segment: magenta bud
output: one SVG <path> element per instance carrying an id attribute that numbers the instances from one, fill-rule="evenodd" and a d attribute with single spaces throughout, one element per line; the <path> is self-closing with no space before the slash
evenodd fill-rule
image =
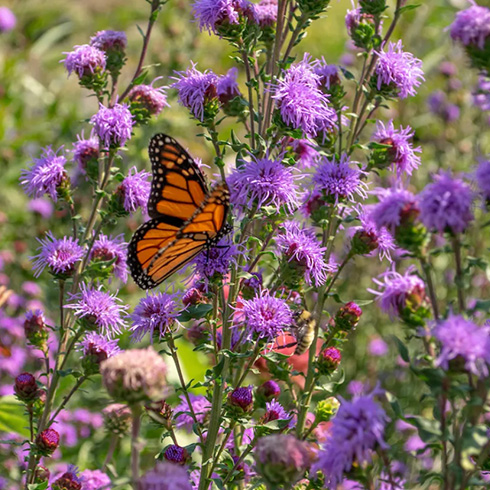
<path id="1" fill-rule="evenodd" d="M 53 429 L 46 429 L 37 436 L 36 441 L 36 446 L 40 453 L 46 456 L 49 456 L 58 448 L 60 439 L 59 433 Z"/>
<path id="2" fill-rule="evenodd" d="M 280 396 L 281 390 L 279 384 L 273 380 L 269 380 L 264 383 L 258 388 L 258 393 L 264 397 L 268 402 L 272 399 L 276 399 Z"/>
<path id="3" fill-rule="evenodd" d="M 253 396 L 252 387 L 239 387 L 232 391 L 228 396 L 228 400 L 230 405 L 234 407 L 239 409 L 245 413 L 252 411 L 253 407 Z"/>
<path id="4" fill-rule="evenodd" d="M 14 391 L 16 395 L 21 401 L 26 402 L 31 402 L 35 400 L 39 397 L 39 389 L 35 377 L 31 374 L 26 372 L 21 374 L 15 378 Z"/>
<path id="5" fill-rule="evenodd" d="M 333 373 L 337 369 L 340 364 L 342 357 L 341 353 L 338 348 L 332 347 L 327 347 L 321 351 L 318 360 L 318 369 L 321 374 L 328 375 Z"/>
<path id="6" fill-rule="evenodd" d="M 172 463 L 181 465 L 185 465 L 187 460 L 189 456 L 188 451 L 184 448 L 174 444 L 168 446 L 165 450 L 163 455 L 166 460 Z"/>
<path id="7" fill-rule="evenodd" d="M 362 310 L 356 303 L 352 302 L 348 302 L 338 310 L 335 316 L 335 325 L 342 330 L 349 330 L 356 327 L 359 321 L 362 314 Z"/>

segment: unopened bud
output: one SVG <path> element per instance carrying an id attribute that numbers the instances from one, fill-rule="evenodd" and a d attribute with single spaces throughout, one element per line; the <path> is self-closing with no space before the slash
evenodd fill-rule
<path id="1" fill-rule="evenodd" d="M 172 463 L 181 465 L 185 465 L 188 459 L 189 455 L 188 451 L 184 448 L 174 444 L 167 447 L 164 452 L 164 458 L 168 461 Z"/>
<path id="2" fill-rule="evenodd" d="M 39 389 L 35 377 L 31 374 L 26 372 L 21 374 L 15 378 L 14 391 L 17 397 L 23 402 L 30 403 L 37 399 L 39 395 Z"/>
<path id="3" fill-rule="evenodd" d="M 229 393 L 228 398 L 229 404 L 240 412 L 246 413 L 250 412 L 253 408 L 253 396 L 252 387 L 239 387 Z"/>
<path id="4" fill-rule="evenodd" d="M 337 369 L 340 364 L 342 358 L 341 353 L 338 348 L 332 347 L 328 347 L 322 350 L 318 358 L 317 364 L 318 370 L 322 375 L 329 375 L 333 373 Z"/>
<path id="5" fill-rule="evenodd" d="M 50 456 L 58 447 L 60 439 L 59 433 L 53 429 L 46 429 L 37 436 L 36 441 L 36 446 L 38 450 L 42 455 L 46 456 Z"/>

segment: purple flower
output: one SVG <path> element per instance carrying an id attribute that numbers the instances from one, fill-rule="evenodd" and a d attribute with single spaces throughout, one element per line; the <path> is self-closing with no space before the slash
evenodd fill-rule
<path id="1" fill-rule="evenodd" d="M 77 262 L 81 260 L 84 254 L 84 249 L 78 244 L 78 240 L 68 237 L 61 239 L 56 239 L 51 232 L 47 232 L 45 239 L 37 239 L 42 246 L 38 248 L 39 254 L 30 259 L 35 259 L 33 263 L 34 274 L 37 278 L 45 268 L 49 267 L 50 271 L 57 275 L 68 275 L 74 272 L 74 267 Z"/>
<path id="2" fill-rule="evenodd" d="M 490 340 L 489 327 L 481 327 L 459 315 L 455 315 L 451 314 L 447 319 L 436 324 L 433 328 L 433 335 L 441 344 L 441 352 L 437 359 L 437 364 L 448 370 L 448 362 L 457 358 L 463 359 L 467 370 L 482 378 L 488 376 L 488 368 L 487 364 L 490 363 Z"/>
<path id="3" fill-rule="evenodd" d="M 260 339 L 264 338 L 269 341 L 274 339 L 293 323 L 292 313 L 285 300 L 271 295 L 268 291 L 264 291 L 251 300 L 243 300 L 243 304 L 242 311 L 245 316 L 245 322 L 252 333 L 256 338 Z"/>
<path id="4" fill-rule="evenodd" d="M 82 350 L 84 356 L 96 356 L 100 362 L 101 361 L 111 357 L 121 351 L 118 345 L 118 340 L 113 340 L 103 335 L 93 332 L 88 332 L 80 343 L 80 350 Z"/>
<path id="5" fill-rule="evenodd" d="M 73 144 L 73 160 L 78 164 L 80 169 L 85 172 L 88 164 L 93 161 L 97 161 L 99 157 L 100 153 L 99 145 L 99 141 L 92 132 L 89 138 L 85 139 L 83 135 L 77 135 L 77 142 Z"/>
<path id="6" fill-rule="evenodd" d="M 397 43 L 390 42 L 387 51 L 382 51 L 378 52 L 378 58 L 375 70 L 377 77 L 377 90 L 384 88 L 393 90 L 396 95 L 402 99 L 407 97 L 416 95 L 416 89 L 424 79 L 421 61 L 408 52 L 404 52 L 402 42 L 398 41 Z"/>
<path id="7" fill-rule="evenodd" d="M 322 247 L 320 243 L 316 238 L 314 229 L 303 228 L 295 221 L 284 222 L 281 232 L 276 238 L 276 244 L 289 261 L 293 261 L 299 265 L 304 271 L 305 282 L 310 285 L 314 284 L 318 286 L 325 284 L 330 269 L 324 258 L 326 247 Z"/>
<path id="8" fill-rule="evenodd" d="M 151 189 L 151 184 L 147 179 L 152 175 L 148 172 L 143 170 L 137 173 L 137 169 L 134 165 L 129 171 L 128 174 L 121 183 L 116 192 L 120 195 L 124 209 L 129 213 L 133 213 L 140 207 L 146 212 L 149 197 Z"/>
<path id="9" fill-rule="evenodd" d="M 74 46 L 74 51 L 70 52 L 63 52 L 66 56 L 64 63 L 69 75 L 73 72 L 77 73 L 80 79 L 87 76 L 91 76 L 97 73 L 101 73 L 105 70 L 106 64 L 106 56 L 104 52 L 93 46 L 87 44 L 79 46 Z"/>
<path id="10" fill-rule="evenodd" d="M 354 202 L 354 194 L 358 194 L 362 199 L 366 199 L 367 195 L 366 191 L 367 185 L 361 178 L 365 173 L 356 166 L 351 164 L 348 154 L 343 153 L 338 162 L 334 157 L 330 160 L 325 157 L 321 158 L 313 178 L 316 189 L 337 204 L 341 200 L 345 199 Z"/>
<path id="11" fill-rule="evenodd" d="M 127 326 L 125 321 L 121 318 L 128 306 L 118 304 L 120 301 L 117 296 L 101 290 L 102 286 L 100 286 L 96 289 L 88 286 L 83 282 L 80 286 L 80 292 L 70 296 L 75 302 L 65 305 L 65 308 L 73 309 L 75 316 L 81 320 L 84 319 L 89 326 L 95 325 L 99 332 L 110 338 L 116 334 L 121 334 L 121 327 Z"/>
<path id="12" fill-rule="evenodd" d="M 80 476 L 83 482 L 83 490 L 98 490 L 110 488 L 111 482 L 110 478 L 106 474 L 99 470 L 88 470 L 88 469 L 81 472 Z"/>
<path id="13" fill-rule="evenodd" d="M 391 261 L 391 252 L 396 248 L 394 239 L 392 235 L 385 227 L 379 228 L 376 225 L 369 214 L 362 208 L 359 217 L 362 226 L 350 228 L 351 233 L 354 233 L 353 242 L 353 247 L 356 248 L 356 253 L 363 255 L 376 251 L 381 259 L 386 258 Z"/>
<path id="14" fill-rule="evenodd" d="M 100 234 L 98 238 L 94 243 L 90 255 L 90 259 L 98 261 L 114 261 L 113 265 L 115 276 L 125 283 L 127 280 L 128 275 L 127 264 L 127 244 L 124 240 L 124 234 L 113 238 L 102 234 Z"/>
<path id="15" fill-rule="evenodd" d="M 347 10 L 345 18 L 345 24 L 347 31 L 350 37 L 354 32 L 354 31 L 359 24 L 361 20 L 361 10 L 360 8 L 356 8 L 352 10 Z"/>
<path id="16" fill-rule="evenodd" d="M 140 300 L 134 311 L 130 316 L 131 321 L 134 325 L 129 329 L 132 333 L 132 339 L 136 341 L 141 341 L 146 334 L 150 334 L 150 339 L 152 342 L 156 332 L 160 341 L 166 334 L 170 332 L 175 320 L 179 315 L 181 310 L 178 305 L 176 300 L 177 294 L 169 294 L 161 292 L 154 295 L 148 295 Z"/>
<path id="17" fill-rule="evenodd" d="M 181 403 L 173 410 L 176 415 L 176 427 L 179 428 L 185 427 L 187 430 L 191 430 L 194 423 L 194 420 L 191 414 L 190 409 L 185 396 L 180 394 Z M 189 397 L 198 423 L 202 424 L 206 418 L 211 409 L 211 404 L 204 396 L 189 394 Z"/>
<path id="18" fill-rule="evenodd" d="M 315 61 L 314 66 L 314 71 L 320 78 L 320 84 L 328 90 L 330 90 L 334 85 L 339 83 L 339 69 L 337 65 L 331 65 L 327 64 L 323 56 Z"/>
<path id="19" fill-rule="evenodd" d="M 400 176 L 405 173 L 411 176 L 413 171 L 417 169 L 421 162 L 420 157 L 415 154 L 421 152 L 421 147 L 413 148 L 411 141 L 414 133 L 408 125 L 405 129 L 401 125 L 399 130 L 394 129 L 393 120 L 390 120 L 386 126 L 379 119 L 376 124 L 376 130 L 372 137 L 372 140 L 389 146 L 388 151 L 388 159 L 391 164 L 392 171 L 396 167 L 397 176 Z"/>
<path id="20" fill-rule="evenodd" d="M 288 69 L 283 71 L 282 76 L 275 85 L 271 86 L 273 93 L 272 97 L 276 100 L 276 104 L 282 120 L 285 124 L 293 129 L 300 130 L 307 136 L 314 137 L 334 129 L 337 124 L 337 112 L 328 105 L 329 99 L 327 95 L 323 94 L 320 88 L 321 84 L 321 76 L 315 72 L 310 60 L 310 55 L 306 53 L 302 61 L 294 64 Z"/>
<path id="21" fill-rule="evenodd" d="M 408 190 L 400 188 L 393 188 L 389 189 L 377 189 L 376 192 L 380 202 L 372 206 L 369 211 L 369 216 L 379 230 L 384 227 L 393 232 L 400 225 L 404 212 L 411 212 L 418 209 L 417 198 Z"/>
<path id="22" fill-rule="evenodd" d="M 418 276 L 413 273 L 414 270 L 411 266 L 403 275 L 393 270 L 389 270 L 373 280 L 379 288 L 378 291 L 370 289 L 367 290 L 376 295 L 381 309 L 393 318 L 399 315 L 407 306 L 408 301 L 420 303 L 412 300 L 425 297 L 425 284 Z"/>
<path id="23" fill-rule="evenodd" d="M 65 169 L 66 159 L 63 154 L 59 154 L 62 150 L 62 146 L 55 152 L 49 147 L 42 150 L 41 158 L 37 159 L 33 159 L 34 164 L 27 170 L 22 169 L 20 181 L 27 195 L 37 198 L 47 193 L 55 203 L 58 198 L 57 189 L 67 178 Z"/>
<path id="24" fill-rule="evenodd" d="M 314 143 L 306 139 L 292 139 L 290 145 L 296 157 L 303 168 L 309 168 L 314 166 L 314 165 L 320 157 L 319 153 L 316 149 Z"/>
<path id="25" fill-rule="evenodd" d="M 216 274 L 223 275 L 227 274 L 231 263 L 233 263 L 239 252 L 237 248 L 229 238 L 222 238 L 216 245 L 204 250 L 194 259 L 195 267 L 195 272 L 202 278 L 211 278 Z"/>
<path id="26" fill-rule="evenodd" d="M 387 343 L 381 338 L 377 337 L 370 340 L 368 348 L 369 352 L 372 356 L 381 357 L 385 356 L 388 353 L 389 349 Z"/>
<path id="27" fill-rule="evenodd" d="M 106 148 L 124 146 L 127 140 L 131 138 L 132 129 L 134 122 L 132 115 L 126 104 L 116 104 L 111 108 L 106 107 L 102 104 L 100 104 L 98 113 L 91 117 L 90 122 L 94 127 L 96 133 Z"/>
<path id="28" fill-rule="evenodd" d="M 216 86 L 217 94 L 219 99 L 222 104 L 226 104 L 235 98 L 241 95 L 237 82 L 238 70 L 236 67 L 232 67 L 227 73 L 226 75 L 221 76 L 217 79 Z"/>
<path id="29" fill-rule="evenodd" d="M 127 43 L 127 39 L 126 34 L 122 31 L 103 30 L 105 31 L 98 31 L 95 35 L 91 37 L 90 42 L 91 45 L 105 52 L 115 50 L 124 51 L 126 47 Z"/>
<path id="30" fill-rule="evenodd" d="M 6 32 L 12 30 L 15 26 L 17 21 L 15 16 L 13 12 L 9 8 L 2 6 L 0 9 L 0 32 Z"/>
<path id="31" fill-rule="evenodd" d="M 166 97 L 165 87 L 161 87 L 155 88 L 151 85 L 136 85 L 131 90 L 128 95 L 129 100 L 134 104 L 136 104 L 147 110 L 150 115 L 157 115 L 161 113 L 164 107 L 170 107 L 167 101 L 167 95 Z"/>
<path id="32" fill-rule="evenodd" d="M 486 79 L 487 78 L 481 76 L 476 87 L 473 93 L 473 102 L 476 107 L 483 111 L 490 111 L 490 80 Z"/>
<path id="33" fill-rule="evenodd" d="M 420 209 L 421 213 L 420 216 L 423 223 L 429 229 L 441 232 L 449 231 L 453 233 L 462 233 L 473 219 L 473 215 L 472 208 L 474 195 L 470 187 L 460 179 L 452 177 L 449 173 L 442 172 L 434 178 L 435 182 L 426 186 L 419 196 Z"/>
<path id="34" fill-rule="evenodd" d="M 180 465 L 168 462 L 157 462 L 155 468 L 145 473 L 140 479 L 138 483 L 138 488 L 141 490 L 193 490 L 193 487 L 190 482 L 190 477 L 186 469 Z"/>
<path id="35" fill-rule="evenodd" d="M 217 75 L 210 71 L 201 72 L 196 69 L 196 64 L 191 61 L 192 66 L 184 72 L 175 72 L 178 77 L 171 77 L 177 81 L 170 86 L 178 90 L 180 104 L 189 109 L 194 116 L 202 122 L 206 116 L 205 106 L 217 98 L 217 87 L 218 79 Z M 214 0 L 211 3 L 215 4 Z"/>
<path id="36" fill-rule="evenodd" d="M 206 30 L 210 33 L 217 33 L 220 26 L 225 23 L 238 25 L 240 21 L 240 16 L 250 4 L 247 0 L 195 0 L 193 4 L 193 14 L 200 27 L 201 31 Z"/>
<path id="37" fill-rule="evenodd" d="M 292 167 L 286 167 L 281 163 L 281 159 L 274 160 L 267 156 L 263 158 L 252 157 L 251 161 L 244 161 L 240 167 L 233 170 L 227 181 L 231 194 L 231 201 L 234 206 L 238 207 L 241 212 L 249 211 L 256 205 L 258 210 L 264 206 L 271 206 L 278 212 L 283 205 L 289 213 L 293 213 L 298 204 L 298 189 Z"/>
<path id="38" fill-rule="evenodd" d="M 452 39 L 459 41 L 466 46 L 474 46 L 483 49 L 487 39 L 490 35 L 490 9 L 474 4 L 469 8 L 457 13 L 454 21 L 450 27 L 450 34 Z"/>
<path id="39" fill-rule="evenodd" d="M 266 411 L 262 419 L 262 423 L 267 423 L 274 420 L 287 420 L 293 417 L 292 415 L 286 411 L 282 405 L 274 399 L 266 403 Z"/>
<path id="40" fill-rule="evenodd" d="M 479 164 L 474 173 L 474 180 L 478 187 L 480 192 L 485 200 L 488 201 L 490 200 L 490 160 L 482 159 L 479 160 Z"/>
<path id="41" fill-rule="evenodd" d="M 335 417 L 333 418 L 330 435 L 325 444 L 319 453 L 317 462 L 313 466 L 312 471 L 322 471 L 325 477 L 325 484 L 334 489 L 343 479 L 344 474 L 350 470 L 354 461 L 360 465 L 370 460 L 371 451 L 378 446 L 384 449 L 388 447 L 384 440 L 384 432 L 388 418 L 385 412 L 373 399 L 373 394 L 361 396 L 356 396 L 351 402 L 341 399 L 342 403 Z"/>
<path id="42" fill-rule="evenodd" d="M 28 206 L 29 210 L 40 215 L 42 218 L 47 219 L 51 217 L 53 213 L 54 209 L 53 204 L 49 200 L 42 198 L 37 198 L 29 201 Z"/>
<path id="43" fill-rule="evenodd" d="M 460 110 L 458 106 L 454 104 L 449 103 L 447 96 L 444 92 L 440 90 L 435 90 L 427 99 L 427 105 L 430 111 L 436 115 L 442 118 L 445 122 L 449 123 L 454 121 L 458 119 L 460 114 Z"/>
<path id="44" fill-rule="evenodd" d="M 276 23 L 277 19 L 278 11 L 278 5 L 277 0 L 261 0 L 259 3 L 254 5 L 255 17 L 258 23 L 262 27 L 267 27 L 272 26 Z"/>

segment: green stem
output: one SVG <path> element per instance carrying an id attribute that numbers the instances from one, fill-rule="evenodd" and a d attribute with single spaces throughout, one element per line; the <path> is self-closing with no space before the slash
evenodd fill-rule
<path id="1" fill-rule="evenodd" d="M 439 316 L 438 307 L 434 284 L 432 280 L 431 267 L 426 257 L 423 256 L 419 259 L 424 273 L 428 289 L 430 302 L 433 310 L 434 320 L 438 322 Z"/>
<path id="2" fill-rule="evenodd" d="M 55 421 L 57 416 L 64 408 L 68 402 L 74 394 L 81 386 L 85 381 L 88 378 L 85 376 L 81 376 L 77 381 L 76 383 L 70 391 L 64 398 L 62 402 L 58 408 L 51 417 L 49 421 L 46 426 L 46 428 L 49 428 Z"/>
<path id="3" fill-rule="evenodd" d="M 112 434 L 110 440 L 108 449 L 101 471 L 104 472 L 112 460 L 117 444 L 119 438 L 116 434 Z"/>
<path id="4" fill-rule="evenodd" d="M 131 472 L 132 478 L 133 488 L 137 488 L 139 479 L 139 461 L 140 449 L 138 441 L 141 423 L 141 406 L 138 404 L 132 407 L 132 425 L 131 448 Z"/>
<path id="5" fill-rule="evenodd" d="M 252 81 L 250 65 L 248 55 L 248 50 L 244 49 L 243 40 L 240 43 L 240 52 L 242 59 L 244 63 L 247 82 L 248 94 L 249 102 L 248 100 L 250 118 L 250 122 L 251 142 L 252 150 L 255 150 L 255 118 L 253 96 L 253 91 L 251 81 Z"/>
<path id="6" fill-rule="evenodd" d="M 456 282 L 458 301 L 459 312 L 462 313 L 465 311 L 464 282 L 464 277 L 462 265 L 461 250 L 461 243 L 459 237 L 457 235 L 452 238 L 453 251 L 454 251 L 456 267 Z"/>

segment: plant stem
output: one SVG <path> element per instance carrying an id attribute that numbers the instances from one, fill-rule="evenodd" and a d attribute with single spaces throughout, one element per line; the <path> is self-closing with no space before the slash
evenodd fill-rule
<path id="1" fill-rule="evenodd" d="M 459 237 L 457 235 L 452 238 L 453 251 L 454 251 L 456 267 L 456 282 L 458 301 L 459 312 L 462 313 L 465 311 L 464 282 L 464 278 L 462 266 L 461 251 L 461 243 Z"/>
<path id="2" fill-rule="evenodd" d="M 85 381 L 88 378 L 85 376 L 81 376 L 77 381 L 76 383 L 70 391 L 64 398 L 62 402 L 58 408 L 51 417 L 49 421 L 46 426 L 46 428 L 48 428 L 54 423 L 57 416 L 64 408 L 70 399 L 73 395 L 81 386 Z"/>
<path id="3" fill-rule="evenodd" d="M 256 444 L 258 439 L 254 438 L 243 452 L 223 481 L 223 488 L 224 488 L 226 484 L 231 478 L 233 474 L 243 461 L 248 454 L 252 451 Z"/>
<path id="4" fill-rule="evenodd" d="M 242 57 L 244 63 L 247 82 L 248 94 L 249 101 L 248 101 L 250 117 L 250 131 L 252 151 L 255 149 L 255 118 L 253 98 L 253 91 L 251 83 L 252 78 L 251 73 L 250 65 L 248 57 L 248 50 L 245 49 L 241 41 L 240 48 L 240 53 Z"/>
<path id="5" fill-rule="evenodd" d="M 108 450 L 101 471 L 104 472 L 112 460 L 117 444 L 119 438 L 116 434 L 112 434 L 110 440 Z"/>
<path id="6" fill-rule="evenodd" d="M 425 276 L 429 294 L 430 301 L 432 306 L 434 316 L 434 320 L 438 322 L 439 315 L 437 301 L 434 284 L 433 284 L 430 264 L 425 256 L 419 258 Z"/>
<path id="7" fill-rule="evenodd" d="M 132 407 L 132 418 L 133 416 L 132 425 L 131 448 L 131 469 L 133 488 L 137 488 L 138 483 L 139 479 L 139 462 L 140 450 L 138 441 L 141 423 L 141 406 L 138 404 Z"/>

